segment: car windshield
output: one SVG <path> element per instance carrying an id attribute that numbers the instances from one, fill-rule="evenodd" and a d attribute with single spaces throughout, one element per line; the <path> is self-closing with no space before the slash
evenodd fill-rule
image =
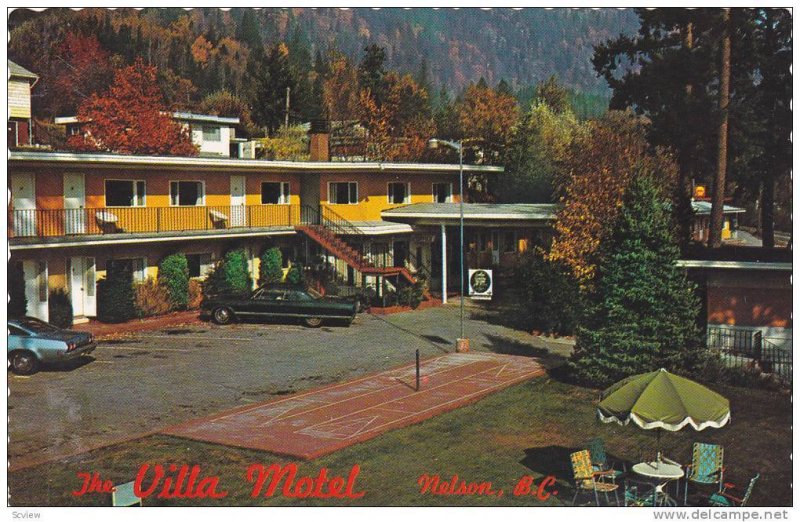
<path id="1" fill-rule="evenodd" d="M 58 327 L 34 318 L 26 317 L 25 318 L 17 319 L 17 321 L 22 327 L 34 332 L 39 333 L 49 333 L 61 331 Z"/>

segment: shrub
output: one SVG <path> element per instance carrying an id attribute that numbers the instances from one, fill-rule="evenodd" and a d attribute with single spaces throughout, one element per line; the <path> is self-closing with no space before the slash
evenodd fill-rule
<path id="1" fill-rule="evenodd" d="M 203 296 L 202 291 L 202 286 L 201 282 L 195 279 L 191 279 L 189 282 L 188 291 L 188 296 L 187 309 L 193 310 L 200 308 Z"/>
<path id="2" fill-rule="evenodd" d="M 420 279 L 411 285 L 403 287 L 397 294 L 397 303 L 404 306 L 409 306 L 413 309 L 416 309 L 424 299 L 425 279 Z"/>
<path id="3" fill-rule="evenodd" d="M 286 282 L 292 284 L 299 284 L 304 282 L 304 276 L 300 266 L 296 264 L 292 264 L 289 269 L 286 275 Z"/>
<path id="4" fill-rule="evenodd" d="M 112 264 L 106 272 L 106 277 L 98 281 L 97 296 L 97 304 L 98 320 L 110 323 L 117 323 L 129 320 L 136 316 L 135 296 L 131 271 L 126 267 Z"/>
<path id="5" fill-rule="evenodd" d="M 9 295 L 8 308 L 8 313 L 11 317 L 27 315 L 27 299 L 25 293 L 25 286 L 24 273 L 21 262 L 18 262 L 9 264 L 8 273 L 8 291 Z"/>
<path id="6" fill-rule="evenodd" d="M 260 259 L 259 276 L 258 281 L 259 285 L 268 284 L 279 283 L 283 280 L 282 259 L 282 254 L 279 248 L 274 247 L 265 250 Z"/>
<path id="7" fill-rule="evenodd" d="M 520 302 L 522 306 L 516 309 L 518 323 L 530 330 L 538 330 L 548 334 L 553 333 L 564 335 L 573 334 L 583 311 L 583 298 L 578 282 L 567 268 L 559 262 L 546 259 L 538 252 L 532 252 L 522 259 L 515 273 L 517 284 L 521 294 Z"/>
<path id="8" fill-rule="evenodd" d="M 187 257 L 182 253 L 176 253 L 168 256 L 163 259 L 159 266 L 158 283 L 167 289 L 171 309 L 178 310 L 182 310 L 186 308 L 188 300 L 189 272 Z"/>
<path id="9" fill-rule="evenodd" d="M 170 298 L 169 289 L 158 280 L 149 277 L 147 280 L 135 285 L 135 303 L 137 312 L 140 317 L 144 317 L 162 314 L 169 312 L 172 308 L 172 302 Z"/>
<path id="10" fill-rule="evenodd" d="M 244 249 L 237 249 L 227 252 L 223 260 L 223 268 L 225 285 L 229 289 L 229 293 L 238 294 L 245 294 L 249 292 L 252 286 L 248 268 L 247 256 Z"/>
<path id="11" fill-rule="evenodd" d="M 48 302 L 49 318 L 49 322 L 61 328 L 68 329 L 72 327 L 73 323 L 73 310 L 70 297 L 64 289 L 57 288 L 50 293 Z"/>
<path id="12" fill-rule="evenodd" d="M 250 291 L 251 285 L 251 281 L 247 265 L 247 257 L 243 249 L 238 249 L 227 252 L 223 259 L 219 261 L 215 264 L 202 284 L 202 293 L 204 298 L 217 295 L 224 294 L 244 295 Z"/>

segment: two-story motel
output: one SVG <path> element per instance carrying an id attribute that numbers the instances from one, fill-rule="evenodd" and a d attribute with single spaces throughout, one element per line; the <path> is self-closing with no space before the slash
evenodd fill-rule
<path id="1" fill-rule="evenodd" d="M 8 234 L 12 263 L 21 263 L 25 277 L 29 315 L 48 319 L 48 294 L 58 287 L 69 292 L 76 320 L 97 315 L 96 284 L 111 263 L 127 263 L 137 281 L 156 276 L 158 263 L 166 255 L 180 251 L 188 257 L 191 277 L 200 277 L 231 248 L 245 248 L 253 280 L 258 278 L 258 258 L 266 247 L 280 246 L 286 262 L 317 263 L 319 259 L 333 267 L 342 283 L 358 286 L 373 285 L 379 293 L 385 284 L 402 285 L 425 273 L 434 292 L 458 288 L 459 165 L 435 164 L 357 163 L 321 161 L 293 162 L 196 157 L 160 157 L 52 152 L 11 151 L 8 164 L 11 201 L 8 217 Z M 545 241 L 556 208 L 552 205 L 492 205 L 464 204 L 465 244 L 469 268 L 507 265 L 533 243 Z M 495 176 L 503 172 L 501 167 L 465 166 L 465 175 Z"/>

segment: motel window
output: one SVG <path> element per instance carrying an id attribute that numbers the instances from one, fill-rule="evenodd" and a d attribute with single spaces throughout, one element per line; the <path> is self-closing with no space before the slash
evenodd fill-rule
<path id="1" fill-rule="evenodd" d="M 204 206 L 205 198 L 204 184 L 200 181 L 172 181 L 170 184 L 170 204 L 173 206 Z"/>
<path id="2" fill-rule="evenodd" d="M 205 277 L 212 268 L 212 261 L 210 253 L 201 253 L 199 254 L 186 254 L 187 262 L 188 263 L 189 277 Z"/>
<path id="3" fill-rule="evenodd" d="M 139 180 L 119 180 L 107 179 L 105 182 L 105 199 L 107 207 L 141 207 L 145 206 L 145 181 Z"/>
<path id="4" fill-rule="evenodd" d="M 388 202 L 394 204 L 410 203 L 410 183 L 394 182 L 388 183 Z"/>
<path id="5" fill-rule="evenodd" d="M 146 270 L 147 268 L 147 258 L 124 258 L 122 259 L 109 259 L 107 262 L 107 270 L 125 270 L 130 271 L 134 282 L 142 282 L 146 280 L 147 276 Z"/>
<path id="6" fill-rule="evenodd" d="M 517 244 L 516 233 L 513 231 L 506 231 L 503 235 L 503 251 L 506 253 L 515 253 L 517 250 Z"/>
<path id="7" fill-rule="evenodd" d="M 290 204 L 290 184 L 287 182 L 263 182 L 261 185 L 261 204 Z"/>
<path id="8" fill-rule="evenodd" d="M 357 182 L 331 182 L 328 186 L 328 202 L 332 204 L 358 204 L 358 186 Z"/>
<path id="9" fill-rule="evenodd" d="M 433 183 L 433 199 L 435 203 L 448 203 L 452 201 L 452 185 L 449 183 Z"/>
<path id="10" fill-rule="evenodd" d="M 202 126 L 203 141 L 217 142 L 221 141 L 221 128 L 218 126 L 208 126 Z"/>

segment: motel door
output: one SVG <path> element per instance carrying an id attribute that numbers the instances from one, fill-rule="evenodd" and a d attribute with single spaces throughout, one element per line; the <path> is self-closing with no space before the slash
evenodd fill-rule
<path id="1" fill-rule="evenodd" d="M 230 223 L 230 227 L 239 227 L 246 226 L 246 213 L 245 182 L 245 176 L 233 175 L 230 178 L 230 198 L 231 196 Z"/>
<path id="2" fill-rule="evenodd" d="M 64 176 L 64 188 L 65 230 L 65 234 L 81 234 L 85 233 L 86 226 L 85 219 L 85 197 L 84 174 L 66 173 Z"/>
<path id="3" fill-rule="evenodd" d="M 22 174 L 12 174 L 11 177 L 13 217 L 13 227 L 14 235 L 18 237 L 23 236 L 36 236 L 36 204 L 34 175 L 29 173 Z"/>
<path id="4" fill-rule="evenodd" d="M 35 317 L 44 321 L 48 321 L 49 317 L 48 304 L 49 293 L 48 284 L 48 269 L 46 261 L 32 260 L 25 260 L 22 262 L 25 285 L 25 294 L 27 302 L 27 315 Z"/>
<path id="5" fill-rule="evenodd" d="M 70 267 L 71 293 L 74 316 L 84 316 L 89 317 L 96 316 L 96 280 L 95 259 L 91 257 L 73 257 L 70 261 Z"/>

